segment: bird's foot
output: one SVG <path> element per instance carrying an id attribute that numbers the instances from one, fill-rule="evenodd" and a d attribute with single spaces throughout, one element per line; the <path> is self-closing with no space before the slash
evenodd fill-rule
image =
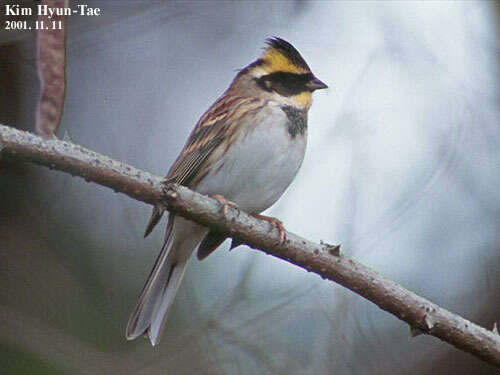
<path id="1" fill-rule="evenodd" d="M 223 196 L 219 194 L 214 194 L 216 195 L 211 195 L 210 198 L 212 198 L 216 200 L 223 206 L 222 209 L 224 217 L 228 217 L 228 207 L 230 207 L 234 208 L 238 210 L 238 216 L 239 214 L 239 208 L 237 204 L 229 200 L 228 200 Z"/>
<path id="2" fill-rule="evenodd" d="M 285 229 L 283 224 L 280 220 L 276 218 L 258 214 L 253 214 L 254 217 L 268 222 L 272 225 L 278 230 L 280 239 L 280 244 L 284 243 L 286 239 L 286 229 Z"/>

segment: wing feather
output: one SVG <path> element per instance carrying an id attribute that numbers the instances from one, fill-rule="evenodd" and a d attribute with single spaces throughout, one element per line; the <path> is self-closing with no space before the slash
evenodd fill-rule
<path id="1" fill-rule="evenodd" d="M 169 182 L 173 182 L 187 186 L 191 186 L 195 183 L 203 176 L 207 166 L 206 162 L 215 149 L 227 138 L 232 138 L 231 135 L 235 133 L 236 129 L 239 125 L 240 120 L 245 111 L 250 109 L 254 110 L 261 99 L 245 97 L 232 97 L 224 96 L 217 100 L 214 104 L 200 119 L 190 135 L 182 151 L 170 169 L 166 177 Z"/>
<path id="2" fill-rule="evenodd" d="M 211 163 L 207 161 L 217 148 L 225 143 L 224 149 L 220 152 L 221 156 L 236 138 L 240 126 L 248 126 L 251 122 L 241 120 L 246 116 L 256 112 L 264 104 L 262 99 L 247 97 L 238 97 L 223 95 L 202 116 L 191 133 L 182 151 L 170 169 L 166 177 L 167 182 L 172 182 L 193 188 L 209 171 Z M 150 221 L 145 232 L 145 237 L 149 234 L 160 220 L 164 211 L 164 207 L 156 206 L 153 211 Z"/>

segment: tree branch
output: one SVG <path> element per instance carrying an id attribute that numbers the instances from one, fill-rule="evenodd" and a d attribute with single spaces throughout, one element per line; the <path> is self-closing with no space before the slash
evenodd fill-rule
<path id="1" fill-rule="evenodd" d="M 94 182 L 149 204 L 162 203 L 171 211 L 219 231 L 225 233 L 243 243 L 285 260 L 322 277 L 338 283 L 371 301 L 381 308 L 407 323 L 414 329 L 434 336 L 491 364 L 500 367 L 500 336 L 495 332 L 487 330 L 417 295 L 350 258 L 340 253 L 338 247 L 312 242 L 287 232 L 286 243 L 280 244 L 279 232 L 267 222 L 255 218 L 228 206 L 228 215 L 224 216 L 217 201 L 175 184 L 164 185 L 163 179 L 77 145 L 55 139 L 45 140 L 33 134 L 0 125 L 0 158 L 35 163 L 82 177 L 87 181 Z"/>

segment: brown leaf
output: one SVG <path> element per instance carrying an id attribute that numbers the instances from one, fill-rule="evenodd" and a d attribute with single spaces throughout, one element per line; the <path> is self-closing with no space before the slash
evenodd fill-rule
<path id="1" fill-rule="evenodd" d="M 37 111 L 36 122 L 36 131 L 42 136 L 46 138 L 54 138 L 61 119 L 64 103 L 66 82 L 65 77 L 66 53 L 66 17 L 54 14 L 51 18 L 42 15 L 38 16 L 39 24 L 41 20 L 46 28 L 37 31 L 37 65 L 41 88 Z M 46 5 L 50 8 L 61 8 L 69 6 L 69 0 L 42 0 L 41 4 Z"/>

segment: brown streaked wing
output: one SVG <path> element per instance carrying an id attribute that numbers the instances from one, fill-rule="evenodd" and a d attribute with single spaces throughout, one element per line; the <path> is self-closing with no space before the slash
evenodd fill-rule
<path id="1" fill-rule="evenodd" d="M 250 105 L 251 109 L 255 109 L 255 103 L 260 100 L 255 98 L 241 97 L 233 97 L 223 96 L 213 104 L 200 119 L 191 133 L 183 149 L 166 176 L 167 181 L 177 183 L 183 185 L 188 186 L 196 180 L 205 162 L 209 156 L 223 141 L 228 135 L 229 128 L 239 125 L 237 119 L 242 117 L 241 106 L 245 106 Z"/>

